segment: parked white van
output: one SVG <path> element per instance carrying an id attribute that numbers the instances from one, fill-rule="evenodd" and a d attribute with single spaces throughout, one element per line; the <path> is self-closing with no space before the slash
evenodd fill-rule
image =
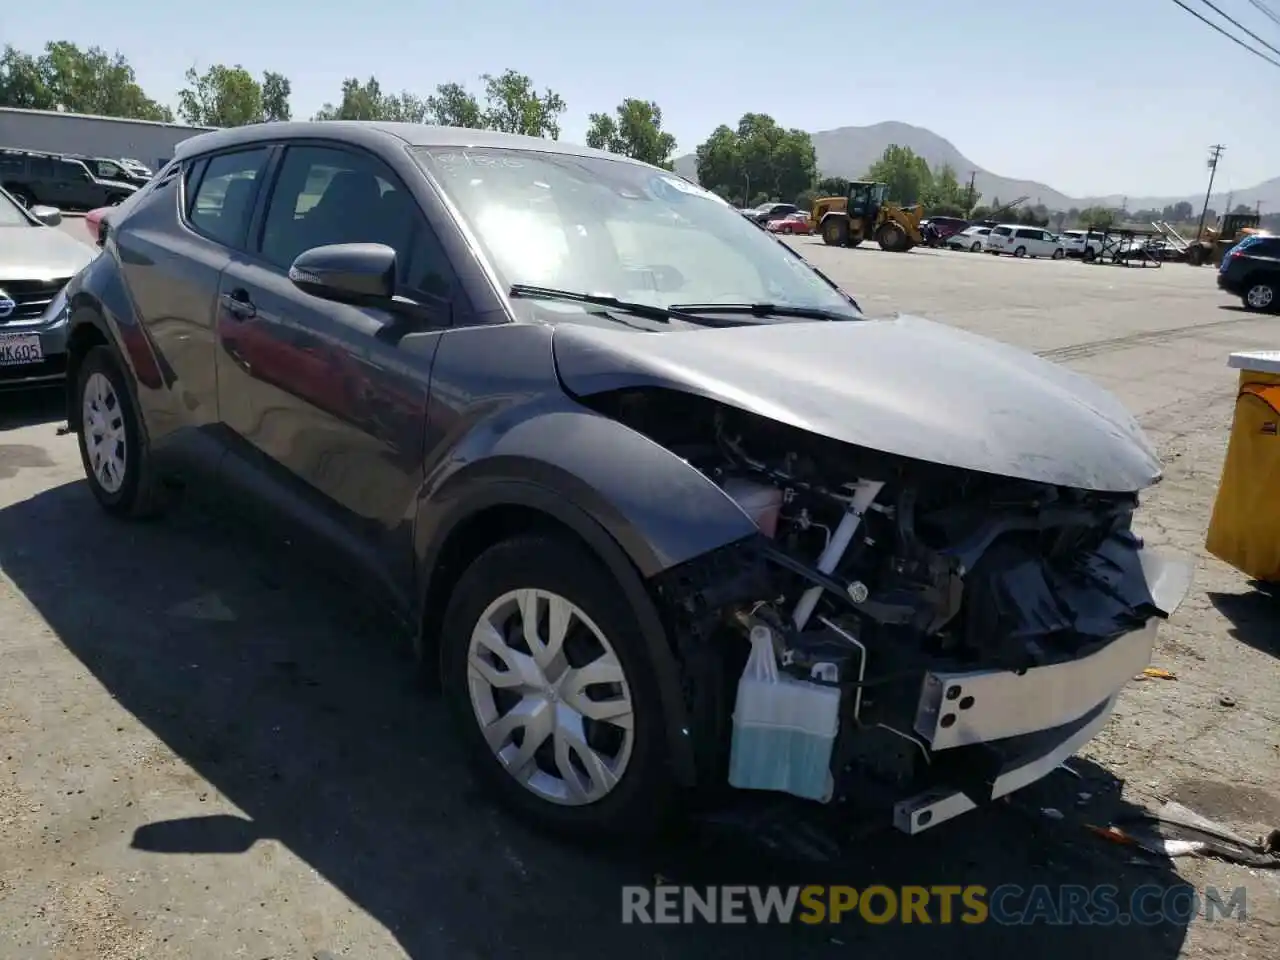
<path id="1" fill-rule="evenodd" d="M 996 255 L 1009 254 L 1018 257 L 1050 257 L 1054 259 L 1062 259 L 1065 255 L 1064 243 L 1054 234 L 1041 228 L 1024 226 L 1013 224 L 995 226 L 987 237 L 984 246 L 985 251 Z"/>

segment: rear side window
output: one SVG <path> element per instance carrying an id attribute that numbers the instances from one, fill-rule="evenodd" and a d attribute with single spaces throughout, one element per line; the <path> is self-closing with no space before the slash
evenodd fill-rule
<path id="1" fill-rule="evenodd" d="M 209 159 L 192 197 L 188 217 L 192 226 L 207 237 L 231 247 L 239 247 L 243 244 L 256 196 L 257 189 L 268 154 L 266 147 L 213 156 Z"/>
<path id="2" fill-rule="evenodd" d="M 1021 239 L 1040 239 L 1041 235 L 1039 231 L 1024 229 L 1016 230 L 1015 236 Z"/>
<path id="3" fill-rule="evenodd" d="M 998 236 L 1007 237 L 1012 234 L 1012 230 L 1007 227 L 998 227 L 992 230 L 992 234 Z"/>

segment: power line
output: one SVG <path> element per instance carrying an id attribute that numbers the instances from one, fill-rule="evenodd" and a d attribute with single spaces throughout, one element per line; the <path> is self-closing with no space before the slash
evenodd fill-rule
<path id="1" fill-rule="evenodd" d="M 1254 40 L 1261 44 L 1273 53 L 1280 54 L 1280 50 L 1270 44 L 1221 10 L 1212 0 L 1201 0 L 1204 4 L 1214 10 L 1220 16 L 1242 31 Z"/>
<path id="2" fill-rule="evenodd" d="M 1280 26 L 1280 15 L 1269 7 L 1263 0 L 1249 0 L 1250 3 L 1265 16 Z"/>
<path id="3" fill-rule="evenodd" d="M 1228 39 L 1272 65 L 1280 69 L 1280 60 L 1276 60 L 1234 36 L 1217 24 L 1212 22 L 1180 0 L 1171 0 L 1178 6 Z"/>

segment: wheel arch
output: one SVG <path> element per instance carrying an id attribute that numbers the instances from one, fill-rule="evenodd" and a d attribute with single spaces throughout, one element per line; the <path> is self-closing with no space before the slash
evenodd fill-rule
<path id="1" fill-rule="evenodd" d="M 668 748 L 676 781 L 686 787 L 696 783 L 694 752 L 690 740 L 680 670 L 659 610 L 639 570 L 606 528 L 592 516 L 551 489 L 516 479 L 489 482 L 453 509 L 430 546 L 424 566 L 414 650 L 426 676 L 434 682 L 439 677 L 440 632 L 449 598 L 464 571 L 488 548 L 522 534 L 541 532 L 559 535 L 585 549 L 606 567 L 634 614 L 657 681 Z"/>

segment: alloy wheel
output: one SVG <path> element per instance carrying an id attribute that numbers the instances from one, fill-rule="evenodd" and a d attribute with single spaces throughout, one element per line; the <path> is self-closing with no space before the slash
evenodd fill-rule
<path id="1" fill-rule="evenodd" d="M 103 373 L 95 372 L 86 379 L 82 399 L 82 417 L 83 433 L 87 455 L 96 481 L 105 492 L 112 494 L 118 493 L 124 482 L 128 454 L 124 417 L 119 398 L 112 383 Z"/>
<path id="2" fill-rule="evenodd" d="M 599 801 L 613 790 L 626 771 L 634 740 L 634 715 L 631 695 L 620 659 L 599 627 L 577 605 L 552 591 L 522 588 L 505 593 L 488 605 L 473 628 L 467 655 L 468 690 L 475 719 L 494 756 L 517 782 L 540 798 L 559 805 L 578 806 Z"/>
<path id="3" fill-rule="evenodd" d="M 1270 307 L 1274 301 L 1275 294 L 1273 286 L 1265 284 L 1256 284 L 1247 291 L 1246 300 L 1251 309 L 1264 310 Z"/>

